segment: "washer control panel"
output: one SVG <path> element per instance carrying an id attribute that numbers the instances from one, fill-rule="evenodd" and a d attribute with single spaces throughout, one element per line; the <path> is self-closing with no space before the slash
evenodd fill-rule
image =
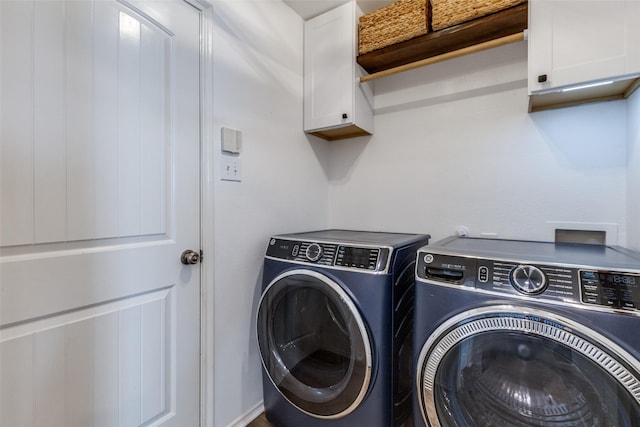
<path id="1" fill-rule="evenodd" d="M 579 275 L 582 303 L 604 306 L 619 309 L 636 310 L 640 309 L 640 274 L 634 274 L 616 271 L 592 270 L 584 269 L 579 271 Z"/>
<path id="2" fill-rule="evenodd" d="M 449 286 L 459 286 L 466 289 L 476 289 L 499 294 L 524 295 L 537 299 L 558 301 L 599 306 L 620 310 L 640 311 L 640 274 L 618 271 L 613 271 L 556 265 L 522 263 L 508 260 L 479 258 L 447 255 L 428 252 L 418 252 L 417 280 Z"/>
<path id="3" fill-rule="evenodd" d="M 387 269 L 391 251 L 390 248 L 382 247 L 351 245 L 329 242 L 314 242 L 272 238 L 269 242 L 266 253 L 266 257 L 291 261 L 298 263 L 319 265 L 344 269 L 366 270 L 372 272 L 382 272 Z"/>
<path id="4" fill-rule="evenodd" d="M 579 302 L 579 294 L 574 271 L 570 268 L 549 265 L 521 263 L 503 260 L 476 259 L 477 265 L 477 279 L 475 288 L 506 293 L 535 296 L 543 296 L 548 299 L 575 302 Z"/>

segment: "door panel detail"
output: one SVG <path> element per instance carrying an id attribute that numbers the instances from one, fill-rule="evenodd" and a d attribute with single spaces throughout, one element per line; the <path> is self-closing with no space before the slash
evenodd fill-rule
<path id="1" fill-rule="evenodd" d="M 3 119 L 1 132 L 2 214 L 0 246 L 7 246 L 161 234 L 167 230 L 171 158 L 171 85 L 172 35 L 159 25 L 122 4 L 111 1 L 2 1 L 0 32 L 2 62 L 1 85 L 3 89 L 0 106 Z M 9 46 L 20 40 L 19 46 Z"/>
<path id="2" fill-rule="evenodd" d="M 175 395 L 172 387 L 175 355 L 175 290 L 171 288 L 8 327 L 2 330 L 0 345 L 0 390 L 2 397 L 2 422 L 12 426 L 34 425 L 102 426 L 143 425 L 151 421 L 171 417 L 174 410 Z M 111 407 L 121 407 L 120 413 L 111 411 Z"/>

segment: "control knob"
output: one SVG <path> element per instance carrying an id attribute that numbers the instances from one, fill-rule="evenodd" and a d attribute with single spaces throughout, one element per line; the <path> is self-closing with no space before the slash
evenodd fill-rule
<path id="1" fill-rule="evenodd" d="M 510 280 L 513 287 L 518 291 L 525 294 L 537 294 L 542 292 L 546 289 L 547 285 L 546 277 L 540 269 L 534 266 L 526 265 L 519 265 L 513 269 L 510 276 Z"/>
<path id="2" fill-rule="evenodd" d="M 311 243 L 307 248 L 305 253 L 306 257 L 309 261 L 314 262 L 318 261 L 322 256 L 322 249 L 320 245 L 316 243 Z"/>

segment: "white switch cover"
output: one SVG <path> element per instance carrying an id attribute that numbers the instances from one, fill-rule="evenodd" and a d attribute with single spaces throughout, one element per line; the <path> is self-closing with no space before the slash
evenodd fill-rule
<path id="1" fill-rule="evenodd" d="M 222 151 L 235 154 L 239 154 L 241 151 L 241 135 L 240 131 L 228 128 L 223 127 L 221 131 Z"/>
<path id="2" fill-rule="evenodd" d="M 235 156 L 222 155 L 220 165 L 220 180 L 232 181 L 241 182 L 241 161 L 239 157 Z"/>

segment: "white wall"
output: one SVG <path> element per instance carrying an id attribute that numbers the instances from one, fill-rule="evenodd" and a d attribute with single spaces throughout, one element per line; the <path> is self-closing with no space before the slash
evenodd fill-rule
<path id="1" fill-rule="evenodd" d="M 628 152 L 627 175 L 627 211 L 628 233 L 627 243 L 629 247 L 640 251 L 640 90 L 637 90 L 628 100 Z"/>
<path id="2" fill-rule="evenodd" d="M 546 220 L 618 223 L 620 243 L 625 245 L 628 228 L 630 244 L 638 246 L 640 230 L 632 219 L 640 216 L 640 94 L 628 102 L 618 101 L 531 114 L 527 113 L 526 68 L 526 44 L 522 42 L 375 81 L 375 135 L 330 143 L 302 134 L 302 20 L 279 0 L 218 0 L 214 2 L 214 92 L 215 162 L 219 161 L 220 127 L 227 126 L 242 131 L 242 183 L 215 181 L 214 275 L 215 303 L 215 426 L 240 425 L 262 399 L 261 370 L 254 330 L 256 304 L 260 293 L 260 274 L 266 241 L 271 234 L 334 227 L 432 233 L 434 240 L 453 234 L 457 225 L 466 225 L 473 235 L 493 231 L 501 237 L 549 239 Z"/>
<path id="3" fill-rule="evenodd" d="M 262 401 L 261 367 L 257 350 L 254 325 L 256 306 L 260 291 L 261 268 L 268 237 L 275 233 L 302 231 L 326 227 L 328 215 L 328 189 L 325 168 L 328 147 L 324 141 L 308 141 L 302 131 L 302 64 L 303 22 L 292 10 L 279 0 L 250 1 L 232 0 L 214 1 L 214 120 L 216 153 L 213 162 L 220 157 L 220 126 L 230 127 L 242 131 L 242 183 L 220 181 L 214 176 L 214 238 L 215 340 L 215 426 L 229 426 L 237 423 Z"/>
<path id="4" fill-rule="evenodd" d="M 377 229 L 431 233 L 435 240 L 454 234 L 457 226 L 466 225 L 473 236 L 495 232 L 502 238 L 553 239 L 546 221 L 570 221 L 619 224 L 619 243 L 625 243 L 626 101 L 602 103 L 529 114 L 526 81 L 527 52 L 525 41 L 514 44 L 440 63 L 375 81 L 375 131 L 373 136 L 332 144 L 330 150 L 330 224 L 335 227 Z"/>

